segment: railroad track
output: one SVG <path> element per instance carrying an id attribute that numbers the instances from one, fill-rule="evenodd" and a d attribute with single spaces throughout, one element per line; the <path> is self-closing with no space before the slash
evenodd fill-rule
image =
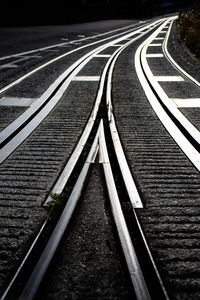
<path id="1" fill-rule="evenodd" d="M 120 69 L 121 62 L 119 62 L 118 69 L 113 81 L 113 87 L 119 85 L 122 90 L 121 98 L 125 104 L 118 103 L 117 97 L 117 88 L 112 92 L 115 99 L 115 110 L 118 127 L 126 150 L 126 154 L 131 164 L 131 169 L 135 176 L 140 192 L 143 196 L 144 210 L 137 210 L 137 215 L 142 225 L 145 234 L 148 238 L 149 245 L 165 283 L 170 299 L 199 298 L 199 292 L 197 285 L 199 275 L 197 270 L 200 256 L 194 254 L 197 245 L 198 227 L 199 172 L 199 144 L 198 140 L 199 130 L 198 120 L 199 86 L 198 82 L 182 69 L 174 60 L 168 50 L 167 45 L 172 26 L 172 19 L 162 24 L 155 32 L 139 45 L 125 52 L 126 60 L 130 59 L 130 51 L 135 52 L 134 63 L 135 67 L 133 71 L 126 65 L 130 76 L 125 76 L 121 86 L 120 81 L 121 74 Z M 133 85 L 127 93 L 127 89 L 130 84 L 130 78 L 135 80 L 137 89 Z M 133 123 L 128 121 L 132 112 L 135 117 Z M 171 44 L 175 41 L 175 48 L 178 44 L 175 37 Z M 147 98 L 149 103 L 144 102 Z M 150 111 L 153 106 L 153 113 Z"/>
<path id="2" fill-rule="evenodd" d="M 142 26 L 137 29 L 122 33 L 117 37 L 91 50 L 77 60 L 55 80 L 53 84 L 20 116 L 0 133 L 1 148 L 0 153 L 2 166 L 9 160 L 16 151 L 20 151 L 20 146 L 42 123 L 51 113 L 58 103 L 71 92 L 70 87 L 75 83 L 95 85 L 93 92 L 96 97 L 91 114 L 86 113 L 82 125 L 82 133 L 74 149 L 68 158 L 65 167 L 62 160 L 62 171 L 54 182 L 53 189 L 51 184 L 51 192 L 46 193 L 46 200 L 44 204 L 44 210 L 57 198 L 64 193 L 66 202 L 58 213 L 56 222 L 52 222 L 51 218 L 54 214 L 55 208 L 50 212 L 50 218 L 45 219 L 43 225 L 7 288 L 2 296 L 1 300 L 8 299 L 15 296 L 16 299 L 33 299 L 41 288 L 45 276 L 65 232 L 72 218 L 76 207 L 85 186 L 90 168 L 98 158 L 103 167 L 106 184 L 116 228 L 127 266 L 136 299 L 154 299 L 159 293 L 159 299 L 168 299 L 168 295 L 162 281 L 140 225 L 135 209 L 144 207 L 134 181 L 122 147 L 113 112 L 112 95 L 112 84 L 114 68 L 117 61 L 121 54 L 133 44 L 148 35 L 138 48 L 135 55 L 135 68 L 139 79 L 147 98 L 151 104 L 159 118 L 178 145 L 199 171 L 198 131 L 178 109 L 176 105 L 170 103 L 170 99 L 161 87 L 158 82 L 164 80 L 164 76 L 154 76 L 149 65 L 149 60 L 166 57 L 187 79 L 197 86 L 197 82 L 182 70 L 174 61 L 167 50 L 167 42 L 170 30 L 166 33 L 166 26 L 172 22 L 175 18 L 167 18 Z M 102 59 L 106 61 L 100 75 L 90 76 L 84 74 L 85 69 L 90 71 L 90 63 L 96 59 Z M 120 197 L 125 197 L 132 208 L 131 212 L 132 224 L 124 216 Z M 30 267 L 37 247 L 46 234 L 50 237 L 45 245 L 39 246 L 44 249 L 37 255 L 38 259 L 32 268 Z M 2 93 L 17 85 L 41 69 L 38 68 L 10 84 L 0 92 Z M 152 47 L 158 48 L 162 44 L 154 42 L 163 39 L 160 34 L 166 34 L 163 46 L 163 52 L 149 53 L 148 49 Z M 66 188 L 70 181 L 71 195 L 66 195 Z M 62 58 L 63 55 L 42 66 L 42 68 Z M 25 274 L 28 269 L 30 274 L 28 280 Z M 138 239 L 135 246 L 134 233 Z M 143 255 L 137 257 L 142 248 Z M 107 53 L 108 49 L 112 49 L 111 55 Z M 119 184 L 115 184 L 118 177 Z M 146 268 L 145 263 L 148 267 L 148 273 Z M 88 119 L 86 125 L 83 123 Z"/>
<path id="3" fill-rule="evenodd" d="M 159 41 L 159 34 L 163 32 L 164 29 L 169 27 L 169 21 L 167 21 L 145 41 L 139 47 L 135 56 L 136 71 L 147 97 L 163 124 L 179 146 L 192 162 L 199 171 L 200 169 L 200 156 L 199 152 L 200 132 L 179 109 L 177 103 L 182 99 L 170 99 L 170 98 L 159 83 L 163 81 L 185 81 L 180 75 L 175 75 L 175 70 L 171 76 L 164 76 L 164 71 L 162 76 L 154 76 L 149 66 L 148 60 L 152 58 L 162 58 L 164 53 L 155 53 L 147 54 L 148 47 L 159 47 L 162 45 Z M 163 51 L 169 61 L 184 77 L 199 88 L 199 83 L 182 69 L 170 56 L 166 46 L 170 30 L 170 28 L 163 44 L 164 51 Z M 197 103 L 198 99 L 196 99 Z"/>
<path id="4" fill-rule="evenodd" d="M 1 153 L 0 152 L 1 162 L 2 162 L 26 139 L 50 112 L 55 106 L 58 102 L 68 87 L 71 81 L 75 80 L 79 81 L 83 80 L 94 81 L 98 81 L 98 76 L 95 76 L 87 78 L 75 77 L 83 68 L 87 63 L 95 57 L 98 57 L 98 54 L 104 50 L 109 47 L 114 47 L 119 45 L 117 44 L 135 35 L 137 35 L 143 30 L 143 26 L 142 28 L 128 34 L 124 36 L 97 48 L 91 51 L 79 59 L 57 78 L 55 82 L 42 94 L 40 98 L 33 103 L 28 110 L 27 110 L 12 123 L 8 126 L 0 133 Z M 21 82 L 34 73 L 38 71 L 42 68 L 46 67 L 47 64 L 45 64 L 39 68 L 38 68 L 15 81 L 3 88 L 0 92 L 2 93 L 8 90 Z M 52 61 L 48 62 L 49 64 L 63 57 L 64 56 L 58 57 Z M 37 121 L 34 117 L 37 113 Z M 69 53 L 63 55 L 69 55 Z"/>
<path id="5" fill-rule="evenodd" d="M 99 81 L 100 79 L 96 100 L 88 121 L 81 137 L 74 151 L 51 192 L 57 195 L 62 193 L 75 167 L 82 158 L 79 158 L 88 139 L 95 135 L 90 151 L 79 175 L 63 212 L 47 244 L 26 285 L 19 298 L 24 299 L 32 299 L 36 294 L 38 289 L 67 226 L 82 192 L 90 165 L 96 158 L 98 152 L 103 165 L 109 196 L 118 233 L 127 263 L 130 275 L 137 297 L 142 298 L 149 299 L 150 295 L 137 258 L 122 211 L 115 183 L 107 150 L 103 122 L 109 121 L 110 125 L 110 130 L 119 164 L 125 184 L 127 190 L 133 207 L 142 207 L 142 203 L 133 180 L 124 155 L 116 127 L 112 110 L 111 95 L 111 82 L 114 65 L 121 52 L 132 43 L 145 35 L 161 22 L 157 20 L 155 23 L 144 26 L 136 30 L 126 34 L 91 51 L 82 57 L 77 61 L 60 76 L 39 99 L 32 104 L 21 116 L 1 132 L 1 163 L 9 157 L 12 153 L 38 126 L 51 111 L 62 97 L 72 81 Z M 109 58 L 103 70 L 101 77 L 95 76 L 91 77 L 85 76 L 78 76 L 82 69 L 93 59 L 98 57 L 98 59 Z M 4 299 L 13 293 L 12 289 L 16 289 L 16 282 L 21 273 L 37 241 L 42 233 L 47 221 L 46 220 L 39 234 L 28 252 L 25 259 L 2 297 Z M 107 108 L 107 118 L 103 120 L 99 115 L 99 106 L 105 100 L 102 98 L 106 98 L 105 109 L 104 116 Z M 112 47 L 118 49 L 111 55 L 100 54 L 107 48 Z M 22 78 L 2 90 L 2 92 L 24 80 L 24 76 Z M 52 201 L 51 194 L 46 200 L 45 205 Z M 104 95 L 104 90 L 107 85 L 107 91 Z"/>

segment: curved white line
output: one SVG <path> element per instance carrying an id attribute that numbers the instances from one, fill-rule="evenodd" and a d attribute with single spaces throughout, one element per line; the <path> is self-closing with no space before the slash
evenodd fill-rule
<path id="1" fill-rule="evenodd" d="M 187 156 L 197 169 L 200 171 L 200 155 L 199 153 L 191 144 L 185 137 L 168 115 L 163 108 L 156 97 L 147 81 L 141 66 L 140 56 L 143 48 L 146 44 L 148 40 L 146 40 L 139 46 L 136 52 L 135 57 L 135 67 L 137 75 L 144 91 L 147 98 L 158 117 L 165 127 L 169 133 L 182 150 Z"/>
<path id="2" fill-rule="evenodd" d="M 172 26 L 173 22 L 173 20 L 170 24 L 170 26 L 163 43 L 163 51 L 165 55 L 171 64 L 182 74 L 185 78 L 189 80 L 198 87 L 200 87 L 200 83 L 189 74 L 177 64 L 170 54 L 167 48 L 168 41 Z"/>
<path id="3" fill-rule="evenodd" d="M 56 194 L 60 194 L 63 190 L 72 171 L 79 157 L 86 142 L 88 138 L 95 120 L 101 100 L 103 92 L 105 80 L 108 68 L 113 59 L 113 58 L 117 53 L 121 49 L 125 47 L 125 45 L 118 49 L 117 49 L 109 59 L 106 64 L 103 70 L 100 81 L 96 99 L 94 107 L 91 113 L 90 117 L 81 137 L 76 147 L 69 160 L 57 181 L 53 188 L 51 193 Z M 49 196 L 44 204 L 45 205 L 50 201 L 52 201 L 51 196 Z M 139 36 L 134 39 L 134 41 L 140 38 L 139 37 Z M 141 33 L 141 37 L 142 36 L 146 33 Z M 127 45 L 131 43 L 129 42 L 128 41 Z M 155 25 L 155 27 L 157 23 L 156 21 Z"/>
<path id="4" fill-rule="evenodd" d="M 151 298 L 142 273 L 141 268 L 136 255 L 134 247 L 132 243 L 131 239 L 122 210 L 120 202 L 116 188 L 109 160 L 103 126 L 102 122 L 102 129 L 100 132 L 100 141 L 99 139 L 101 155 L 104 157 L 105 164 L 104 162 L 103 167 L 105 176 L 107 188 L 111 204 L 113 214 L 121 244 L 127 264 L 132 283 L 137 297 L 137 299 L 150 300 Z"/>
<path id="5" fill-rule="evenodd" d="M 111 93 L 112 85 L 112 79 L 114 67 L 118 57 L 124 49 L 130 45 L 133 41 L 132 41 L 126 45 L 119 52 L 114 59 L 110 67 L 109 74 L 108 73 L 107 92 L 107 97 L 108 117 L 111 134 L 114 146 L 115 151 L 118 161 L 120 168 L 124 181 L 130 200 L 132 204 L 133 208 L 143 208 L 143 205 L 141 199 L 134 181 L 129 167 L 124 153 L 118 132 L 116 125 L 114 116 L 113 112 L 112 101 Z"/>
<path id="6" fill-rule="evenodd" d="M 150 37 L 146 42 L 141 52 L 141 60 L 144 71 L 148 79 L 163 103 L 175 117 L 196 141 L 200 144 L 200 133 L 198 129 L 187 119 L 177 107 L 176 105 L 168 96 L 164 91 L 158 81 L 156 76 L 154 76 L 151 70 L 147 61 L 146 55 L 147 49 L 152 41 L 155 37 L 160 31 L 163 26 L 163 25 L 152 35 Z M 167 23 L 168 21 L 164 22 Z"/>
<path id="7" fill-rule="evenodd" d="M 6 128 L 0 132 L 0 143 L 2 143 L 28 119 L 34 113 L 43 105 L 50 96 L 52 93 L 60 84 L 74 69 L 76 67 L 85 59 L 90 55 L 94 54 L 95 55 L 97 54 L 107 47 L 108 47 L 124 39 L 125 38 L 121 37 L 114 41 L 112 41 L 96 49 L 91 51 L 78 60 L 59 76 L 42 95 L 42 96 L 35 101 L 31 106 L 29 109 L 28 109 L 20 116 L 14 121 Z M 128 35 L 128 37 L 136 34 L 140 32 L 142 29 L 137 29 L 137 30 Z M 51 61 L 52 62 L 64 56 L 62 55 Z M 50 63 L 49 61 L 45 66 Z M 72 53 L 74 50 L 70 52 Z M 96 50 L 99 49 L 98 51 Z"/>

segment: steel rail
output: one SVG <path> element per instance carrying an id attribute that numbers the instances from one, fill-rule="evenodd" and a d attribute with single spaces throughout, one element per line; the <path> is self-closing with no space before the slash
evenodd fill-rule
<path id="1" fill-rule="evenodd" d="M 112 140 L 117 158 L 120 168 L 122 176 L 123 177 L 128 194 L 133 207 L 134 218 L 135 218 L 141 236 L 147 251 L 154 270 L 166 300 L 169 300 L 169 298 L 166 290 L 159 273 L 152 255 L 145 237 L 137 216 L 135 209 L 144 208 L 139 194 L 131 173 L 122 147 L 115 120 L 112 103 L 112 97 L 111 93 L 112 87 L 112 80 L 114 68 L 117 60 L 119 56 L 124 49 L 130 45 L 130 44 L 124 47 L 119 51 L 113 60 L 109 70 L 107 84 L 107 91 L 106 95 L 107 111 L 109 124 Z"/>
<path id="2" fill-rule="evenodd" d="M 74 168 L 75 164 L 76 164 L 85 144 L 88 138 L 94 124 L 97 114 L 103 93 L 104 85 L 108 69 L 113 59 L 117 53 L 127 45 L 127 46 L 138 39 L 143 36 L 153 28 L 149 28 L 146 32 L 142 32 L 141 35 L 128 42 L 124 45 L 120 47 L 113 53 L 107 62 L 103 70 L 100 81 L 98 90 L 97 95 L 94 106 L 88 121 L 82 135 L 73 152 L 68 162 L 65 167 L 54 186 L 51 192 L 51 194 L 61 194 Z M 45 206 L 49 204 L 52 200 L 52 198 L 50 194 L 44 204 Z M 126 178 L 129 177 L 130 179 L 130 171 L 126 173 L 124 173 Z M 135 198 L 135 189 L 133 187 L 134 195 L 130 198 Z M 129 187 L 128 189 L 130 192 L 132 188 Z M 156 26 L 158 22 L 156 22 L 154 26 Z M 126 168 L 125 166 L 126 170 L 128 170 L 127 166 Z M 130 186 L 129 183 L 128 186 Z M 124 162 L 125 164 L 125 159 Z"/>
<path id="3" fill-rule="evenodd" d="M 114 179 L 110 163 L 108 153 L 105 139 L 104 130 L 100 130 L 100 142 L 99 140 L 100 147 L 101 158 L 103 161 L 103 165 L 104 173 L 106 181 L 107 188 L 111 204 L 113 214 L 119 237 L 126 261 L 131 279 L 137 299 L 140 300 L 149 300 L 151 299 L 141 268 L 129 233 L 125 219 L 123 213 L 118 195 L 117 189 L 115 185 Z"/>
<path id="4" fill-rule="evenodd" d="M 36 265 L 27 282 L 26 286 L 23 290 L 20 298 L 24 300 L 32 299 L 36 293 L 42 280 L 49 265 L 53 257 L 65 231 L 72 216 L 77 203 L 81 195 L 84 184 L 91 164 L 95 161 L 99 148 L 98 140 L 99 136 L 100 126 L 99 126 L 91 148 L 86 160 L 75 185 L 69 199 L 49 240 Z M 42 234 L 45 227 L 48 221 L 48 217 L 43 224 L 39 232 L 26 255 L 21 264 L 7 288 L 2 296 L 0 300 L 5 300 L 16 281 L 17 277 L 22 269 L 26 263 L 32 250 L 37 243 L 38 240 Z"/>
<path id="5" fill-rule="evenodd" d="M 18 300 L 32 300 L 36 294 L 45 274 L 46 273 L 52 259 L 53 258 L 61 240 L 72 216 L 76 206 L 80 198 L 89 169 L 91 162 L 95 160 L 97 153 L 98 146 L 99 132 L 101 128 L 99 124 L 99 128 L 96 135 L 92 146 L 85 163 L 81 171 L 76 183 L 58 222 L 51 236 L 48 241 L 48 242 L 37 263 L 20 296 Z"/>
<path id="6" fill-rule="evenodd" d="M 141 60 L 144 72 L 145 72 L 146 76 L 151 84 L 154 90 L 155 90 L 163 104 L 164 104 L 171 113 L 197 143 L 200 144 L 200 133 L 198 129 L 189 121 L 177 107 L 175 103 L 172 101 L 164 91 L 154 75 L 153 74 L 149 66 L 146 55 L 147 50 L 149 46 L 162 29 L 163 29 L 164 25 L 162 25 L 156 32 L 149 37 L 144 46 L 141 53 Z"/>
<path id="7" fill-rule="evenodd" d="M 1 143 L 3 143 L 23 126 L 22 130 L 13 137 L 0 151 L 0 164 L 23 142 L 35 129 L 50 112 L 55 106 L 61 98 L 64 93 L 68 87 L 70 83 L 79 71 L 96 55 L 105 49 L 110 46 L 115 45 L 120 42 L 140 33 L 145 28 L 141 28 L 125 35 L 117 39 L 95 49 L 91 51 L 78 60 L 61 75 L 58 78 L 44 93 L 34 104 L 12 123 L 0 133 L 0 139 Z M 60 87 L 52 97 L 51 96 L 58 87 Z M 149 25 L 144 27 L 148 28 L 153 25 Z M 36 118 L 32 117 L 37 113 Z M 26 124 L 28 120 L 30 123 Z M 157 24 L 158 20 L 154 23 Z M 45 102 L 47 104 L 44 106 Z"/>
<path id="8" fill-rule="evenodd" d="M 169 52 L 167 47 L 169 38 L 171 31 L 171 29 L 174 21 L 175 20 L 171 21 L 169 28 L 166 35 L 162 46 L 163 52 L 170 63 L 181 73 L 184 77 L 195 85 L 199 88 L 200 88 L 200 83 L 189 74 L 182 68 L 180 66 L 172 57 Z"/>
<path id="9" fill-rule="evenodd" d="M 134 208 L 143 208 L 143 205 L 136 186 L 131 173 L 123 150 L 118 132 L 115 121 L 111 97 L 112 83 L 113 70 L 117 60 L 119 56 L 125 48 L 129 46 L 132 42 L 131 42 L 122 47 L 118 53 L 117 53 L 112 62 L 108 73 L 107 88 L 106 98 L 107 108 L 108 118 L 110 129 L 112 139 L 114 146 L 115 151 L 118 161 L 124 182 L 131 202 Z"/>
<path id="10" fill-rule="evenodd" d="M 135 67 L 137 75 L 147 98 L 158 117 L 172 137 L 186 155 L 198 170 L 200 170 L 200 154 L 185 136 L 178 127 L 172 120 L 167 113 L 156 96 L 155 91 L 152 87 L 152 82 L 147 79 L 145 67 L 141 59 L 144 58 L 144 54 L 143 49 L 150 40 L 151 39 L 147 39 L 139 46 L 135 54 Z M 154 32 L 153 37 L 156 37 L 157 33 L 159 33 L 160 29 L 155 33 Z M 161 29 L 165 26 L 161 25 Z M 157 89 L 156 92 L 157 94 Z"/>
<path id="11" fill-rule="evenodd" d="M 17 279 L 18 276 L 23 268 L 31 253 L 33 249 L 37 243 L 46 225 L 47 225 L 48 220 L 47 218 L 41 227 L 31 246 L 25 256 L 17 270 L 10 282 L 8 286 L 1 297 L 0 300 L 5 300 L 14 284 Z"/>
<path id="12" fill-rule="evenodd" d="M 72 192 L 60 218 L 42 254 L 35 267 L 22 292 L 18 300 L 32 300 L 35 296 L 52 259 L 54 256 L 60 242 L 72 216 L 75 208 L 80 198 L 90 165 L 94 161 L 98 151 L 100 152 L 100 162 L 103 166 L 106 182 L 114 218 L 121 244 L 127 264 L 132 283 L 134 287 L 135 293 L 138 300 L 150 300 L 151 298 L 136 255 L 123 214 L 112 172 L 108 155 L 103 125 L 103 120 L 101 119 L 99 127 L 92 146 L 87 158 Z"/>
<path id="13" fill-rule="evenodd" d="M 115 221 L 128 267 L 133 285 L 138 299 L 145 300 L 150 299 L 150 296 L 134 250 L 122 212 L 110 165 L 105 139 L 102 119 L 93 142 L 91 149 L 73 190 L 56 227 L 52 233 L 51 238 L 46 246 L 25 287 L 21 294 L 20 299 L 24 299 L 29 300 L 33 299 L 47 270 L 49 264 L 56 251 L 56 249 L 69 222 L 73 214 L 74 209 L 80 197 L 83 186 L 90 166 L 94 161 L 99 151 L 100 155 L 100 163 L 103 163 L 104 170 L 110 199 Z M 119 53 L 139 37 L 137 37 L 123 46 L 121 46 L 109 60 L 104 68 L 97 98 L 94 108 L 91 115 L 91 119 L 88 123 L 93 119 L 93 125 L 96 118 L 99 105 L 100 104 L 103 92 L 103 88 L 105 84 L 105 78 L 114 56 Z M 15 279 L 11 283 L 1 299 L 4 300 L 8 294 L 11 287 Z M 144 32 L 140 35 L 142 36 L 148 32 Z"/>

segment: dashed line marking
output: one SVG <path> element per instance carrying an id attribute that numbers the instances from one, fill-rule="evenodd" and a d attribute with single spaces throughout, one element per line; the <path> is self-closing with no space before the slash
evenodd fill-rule
<path id="1" fill-rule="evenodd" d="M 114 44 L 109 47 L 120 47 L 124 45 L 122 44 Z"/>
<path id="2" fill-rule="evenodd" d="M 156 54 L 146 54 L 146 57 L 151 58 L 163 57 L 165 56 L 161 53 L 156 53 L 158 54 L 154 53 Z"/>
<path id="3" fill-rule="evenodd" d="M 154 76 L 155 79 L 160 82 L 168 82 L 166 81 L 173 82 L 180 81 L 184 81 L 184 79 L 180 76 Z"/>
<path id="4" fill-rule="evenodd" d="M 196 107 L 200 107 L 200 98 L 190 98 L 186 99 L 178 98 L 170 98 L 174 101 L 178 108 L 185 108 Z"/>
<path id="5" fill-rule="evenodd" d="M 74 77 L 73 81 L 99 81 L 100 80 L 100 76 L 78 76 Z"/>
<path id="6" fill-rule="evenodd" d="M 111 57 L 111 55 L 109 54 L 98 54 L 93 57 Z"/>
<path id="7" fill-rule="evenodd" d="M 158 46 L 162 46 L 162 44 L 160 43 L 155 43 L 157 44 L 154 43 L 152 44 L 147 45 L 150 46 L 156 46 L 154 47 Z"/>
<path id="8" fill-rule="evenodd" d="M 20 97 L 22 98 L 16 97 L 4 97 L 0 99 L 0 106 L 7 106 L 24 107 L 28 107 L 37 99 L 33 98 L 24 98 Z"/>

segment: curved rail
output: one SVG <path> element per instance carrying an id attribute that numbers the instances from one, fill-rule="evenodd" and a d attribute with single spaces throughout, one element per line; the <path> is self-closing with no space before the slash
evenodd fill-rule
<path id="1" fill-rule="evenodd" d="M 169 28 L 166 35 L 162 46 L 163 50 L 164 53 L 170 63 L 183 75 L 186 79 L 190 81 L 199 88 L 200 88 L 200 83 L 189 74 L 183 69 L 178 64 L 172 57 L 169 52 L 167 46 L 171 30 L 173 23 L 174 19 L 173 21 L 171 21 Z"/>
<path id="2" fill-rule="evenodd" d="M 126 34 L 122 37 L 110 42 L 91 51 L 85 55 L 77 61 L 62 74 L 58 77 L 56 81 L 45 91 L 41 97 L 32 104 L 30 108 L 25 111 L 25 112 L 6 128 L 0 133 L 0 142 L 2 147 L 0 151 L 0 164 L 23 142 L 35 129 L 50 112 L 55 106 L 61 98 L 64 93 L 73 79 L 87 63 L 99 53 L 108 47 L 116 45 L 122 41 L 127 39 L 142 32 L 140 36 L 144 35 L 143 31 L 144 29 L 148 30 L 151 25 L 149 25 L 141 28 L 130 33 Z M 155 24 L 159 23 L 157 21 Z"/>
<path id="3" fill-rule="evenodd" d="M 200 154 L 198 150 L 194 147 L 192 142 L 186 137 L 180 129 L 178 125 L 174 122 L 166 111 L 170 112 L 173 117 L 195 141 L 196 143 L 200 144 L 200 133 L 189 121 L 177 108 L 169 98 L 157 81 L 155 76 L 153 76 L 147 61 L 147 56 L 146 52 L 148 47 L 151 43 L 162 30 L 170 20 L 170 19 L 163 24 L 146 40 L 139 46 L 136 52 L 135 57 L 135 64 L 136 72 L 145 93 L 147 98 L 161 121 L 170 134 L 182 150 L 188 157 L 198 170 L 200 170 Z"/>
<path id="4" fill-rule="evenodd" d="M 90 165 L 95 159 L 98 152 L 100 153 L 100 161 L 103 165 L 109 197 L 111 202 L 112 209 L 121 244 L 137 299 L 150 300 L 150 295 L 139 264 L 128 230 L 121 207 L 110 164 L 105 138 L 102 119 L 100 121 L 99 126 L 90 151 L 78 178 L 61 216 L 49 240 L 24 289 L 21 294 L 19 299 L 24 299 L 29 300 L 33 299 L 36 294 L 40 284 L 54 255 L 59 243 L 73 213 L 75 207 L 80 197 L 82 190 Z M 102 101 L 103 90 L 106 82 L 106 76 L 108 72 L 107 90 L 108 110 L 108 115 L 110 119 L 110 128 L 113 138 L 114 147 L 119 148 L 115 151 L 119 160 L 121 156 L 122 149 L 116 127 L 114 121 L 114 116 L 112 112 L 112 107 L 110 94 L 111 92 L 111 78 L 115 62 L 120 53 L 130 44 L 151 30 L 153 29 L 148 27 L 146 32 L 142 32 L 141 35 L 133 39 L 118 49 L 114 53 L 107 63 L 102 74 L 101 80 L 97 97 L 92 113 L 81 138 L 72 156 L 72 160 L 68 162 L 68 163 L 61 175 L 56 186 L 54 187 L 53 192 L 58 191 L 62 191 L 70 175 L 69 168 L 69 162 L 70 162 L 71 166 L 70 168 L 73 169 L 83 148 L 84 143 L 87 139 L 96 119 L 100 102 Z M 2 300 L 6 299 L 9 290 L 8 288 L 1 299 Z M 125 155 L 123 154 L 122 162 L 125 162 L 127 168 L 129 167 L 125 159 Z M 134 197 L 139 197 L 139 195 L 136 196 L 136 186 L 134 189 Z M 126 170 L 121 173 L 124 179 L 125 177 Z M 130 170 L 127 175 L 130 179 Z M 127 186 L 127 190 L 130 195 L 130 190 Z M 135 208 L 138 204 L 138 201 L 135 205 Z M 139 204 L 141 207 L 141 199 Z"/>
<path id="5" fill-rule="evenodd" d="M 68 201 L 60 218 L 44 250 L 25 287 L 18 300 L 24 300 L 22 299 L 30 300 L 34 298 L 43 278 L 60 242 L 68 224 L 72 216 L 77 203 L 81 195 L 91 161 L 95 160 L 97 154 L 98 144 L 99 142 L 99 149 L 101 160 L 103 167 L 108 191 L 116 226 L 126 260 L 130 275 L 133 284 L 137 299 L 150 300 L 151 298 L 149 294 L 148 289 L 135 252 L 129 233 L 119 200 L 109 159 L 103 126 L 103 121 L 101 120 L 93 145 L 90 151 L 80 174 Z"/>
<path id="6" fill-rule="evenodd" d="M 102 98 L 104 87 L 107 72 L 110 65 L 115 57 L 114 63 L 115 62 L 119 54 L 129 45 L 140 38 L 147 33 L 150 29 L 145 32 L 143 32 L 138 36 L 124 45 L 119 47 L 111 56 L 107 62 L 102 73 L 101 77 L 98 91 L 94 107 L 91 113 L 89 120 L 81 137 L 77 145 L 66 166 L 54 187 L 52 191 L 53 194 L 60 194 L 64 188 L 69 177 L 76 163 L 86 142 L 88 138 L 96 118 L 99 106 Z M 123 156 L 123 160 L 120 164 L 125 170 L 124 175 L 126 178 L 131 177 L 129 169 L 126 162 L 125 157 L 121 154 L 121 159 Z M 141 204 L 140 201 L 136 199 L 135 194 L 136 196 L 135 189 L 132 197 L 134 200 L 134 207 L 138 201 L 138 208 Z M 46 205 L 52 200 L 50 195 L 44 205 Z M 131 180 L 128 184 L 130 192 L 130 186 L 133 184 L 133 188 L 134 190 L 134 185 Z M 118 132 L 115 129 L 111 132 Z M 108 107 L 108 111 L 110 114 L 110 110 Z M 130 181 L 127 178 L 126 182 Z M 106 90 L 109 91 L 109 88 Z M 110 83 L 107 84 L 110 85 Z M 119 138 L 118 139 L 119 142 Z"/>

